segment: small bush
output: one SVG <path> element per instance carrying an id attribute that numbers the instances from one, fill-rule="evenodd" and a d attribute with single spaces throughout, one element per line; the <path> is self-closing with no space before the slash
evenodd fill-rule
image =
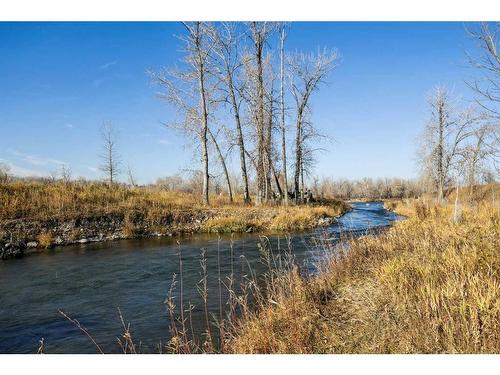
<path id="1" fill-rule="evenodd" d="M 46 249 L 52 247 L 54 244 L 54 235 L 52 232 L 48 231 L 47 232 L 41 233 L 37 238 L 38 243 L 41 248 L 45 248 Z"/>
<path id="2" fill-rule="evenodd" d="M 214 218 L 210 219 L 205 223 L 204 227 L 207 232 L 222 233 L 241 232 L 245 232 L 250 228 L 254 227 L 254 224 L 240 217 L 228 216 L 230 217 Z"/>

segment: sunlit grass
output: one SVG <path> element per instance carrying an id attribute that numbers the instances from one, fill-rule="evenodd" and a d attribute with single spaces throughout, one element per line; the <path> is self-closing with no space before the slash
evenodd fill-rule
<path id="1" fill-rule="evenodd" d="M 289 232 L 310 229 L 318 226 L 320 219 L 337 217 L 350 208 L 344 202 L 332 200 L 320 206 L 302 206 L 280 207 L 265 206 L 263 207 L 232 208 L 228 210 L 221 210 L 219 216 L 209 219 L 204 226 L 207 232 L 240 232 L 258 230 L 284 231 Z"/>
<path id="2" fill-rule="evenodd" d="M 319 276 L 307 281 L 300 277 L 289 277 L 283 280 L 275 279 L 276 303 L 271 303 L 240 322 L 230 342 L 228 351 L 241 353 L 459 353 L 500 352 L 500 208 L 484 202 L 471 208 L 464 208 L 460 222 L 453 221 L 453 206 L 442 207 L 424 201 L 395 203 L 397 209 L 409 215 L 409 219 L 400 223 L 381 236 L 367 236 L 350 242 L 348 251 L 337 251 Z"/>
<path id="3" fill-rule="evenodd" d="M 93 182 L 35 182 L 17 181 L 9 183 L 0 183 L 0 219 L 23 219 L 42 220 L 54 218 L 60 219 L 121 213 L 132 211 L 139 211 L 152 214 L 174 209 L 198 209 L 203 207 L 199 196 L 190 193 L 165 191 L 152 187 L 133 188 L 123 185 L 115 185 L 111 187 L 103 183 Z M 211 207 L 220 207 L 228 204 L 228 199 L 213 194 L 211 198 Z M 235 205 L 241 205 L 243 200 L 236 199 Z"/>

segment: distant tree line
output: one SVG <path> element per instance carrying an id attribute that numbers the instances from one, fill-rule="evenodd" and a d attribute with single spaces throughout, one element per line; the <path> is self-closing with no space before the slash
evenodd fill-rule
<path id="1" fill-rule="evenodd" d="M 421 180 L 394 178 L 364 178 L 356 180 L 340 179 L 329 178 L 314 179 L 312 185 L 312 191 L 314 195 L 320 198 L 338 198 L 347 200 L 356 199 L 379 199 L 402 198 L 409 198 L 418 197 L 427 190 Z"/>

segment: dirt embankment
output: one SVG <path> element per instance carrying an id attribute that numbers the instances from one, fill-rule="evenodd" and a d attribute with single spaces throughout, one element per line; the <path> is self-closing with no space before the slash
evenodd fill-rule
<path id="1" fill-rule="evenodd" d="M 340 215 L 349 209 L 348 204 L 338 201 L 318 206 L 296 206 L 287 208 L 268 206 L 256 207 L 232 206 L 213 208 L 173 209 L 161 214 L 150 215 L 146 212 L 137 211 L 109 213 L 105 215 L 98 215 L 75 217 L 68 219 L 27 220 L 23 219 L 5 220 L 0 223 L 0 258 L 4 259 L 15 258 L 56 246 L 64 246 L 69 244 L 95 242 L 134 238 L 170 236 L 206 232 L 220 233 L 225 232 L 249 232 L 271 230 L 291 231 L 309 229 L 330 224 Z"/>

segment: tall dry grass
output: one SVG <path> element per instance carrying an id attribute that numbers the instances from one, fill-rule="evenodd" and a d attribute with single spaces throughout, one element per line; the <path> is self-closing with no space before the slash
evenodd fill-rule
<path id="1" fill-rule="evenodd" d="M 350 242 L 347 250 L 335 249 L 334 255 L 318 277 L 308 280 L 293 274 L 274 280 L 276 295 L 253 313 L 238 322 L 226 348 L 228 352 L 241 353 L 500 353 L 500 243 L 500 209 L 485 202 L 472 208 L 464 208 L 460 222 L 453 221 L 453 207 L 436 206 L 428 202 L 418 202 L 398 204 L 410 218 L 379 236 L 368 236 Z"/>
<path id="2" fill-rule="evenodd" d="M 319 218 L 338 216 L 349 208 L 344 202 L 336 200 L 324 201 L 321 206 L 298 206 L 283 208 L 278 205 L 266 205 L 256 206 L 244 204 L 242 197 L 237 197 L 233 203 L 229 203 L 226 197 L 212 195 L 210 208 L 203 206 L 198 195 L 190 193 L 163 191 L 153 187 L 143 187 L 133 188 L 122 185 L 109 186 L 103 183 L 93 182 L 41 182 L 14 181 L 7 183 L 0 183 L 0 220 L 50 221 L 56 219 L 61 220 L 109 215 L 119 215 L 123 217 L 124 223 L 123 232 L 132 238 L 141 229 L 134 225 L 144 219 L 158 228 L 165 222 L 176 224 L 197 220 L 205 221 L 201 229 L 208 232 L 243 232 L 249 230 L 295 230 L 311 228 L 316 225 Z"/>
<path id="3" fill-rule="evenodd" d="M 155 212 L 176 209 L 194 209 L 202 207 L 200 200 L 196 195 L 188 193 L 163 191 L 152 187 L 132 188 L 122 185 L 109 186 L 103 183 L 93 182 L 36 182 L 17 181 L 6 183 L 0 183 L 0 219 L 27 219 L 31 220 L 70 219 L 76 217 L 87 217 L 91 216 L 140 211 L 154 214 Z M 210 198 L 214 207 L 219 207 L 228 204 L 224 197 L 214 196 Z"/>
<path id="4" fill-rule="evenodd" d="M 290 232 L 316 228 L 322 219 L 332 219 L 338 217 L 349 209 L 349 206 L 341 201 L 331 200 L 320 206 L 311 206 L 269 207 L 251 208 L 247 207 L 243 208 L 232 208 L 228 211 L 221 211 L 219 215 L 208 220 L 204 225 L 204 229 L 208 232 L 224 233 L 262 230 L 283 231 Z"/>

